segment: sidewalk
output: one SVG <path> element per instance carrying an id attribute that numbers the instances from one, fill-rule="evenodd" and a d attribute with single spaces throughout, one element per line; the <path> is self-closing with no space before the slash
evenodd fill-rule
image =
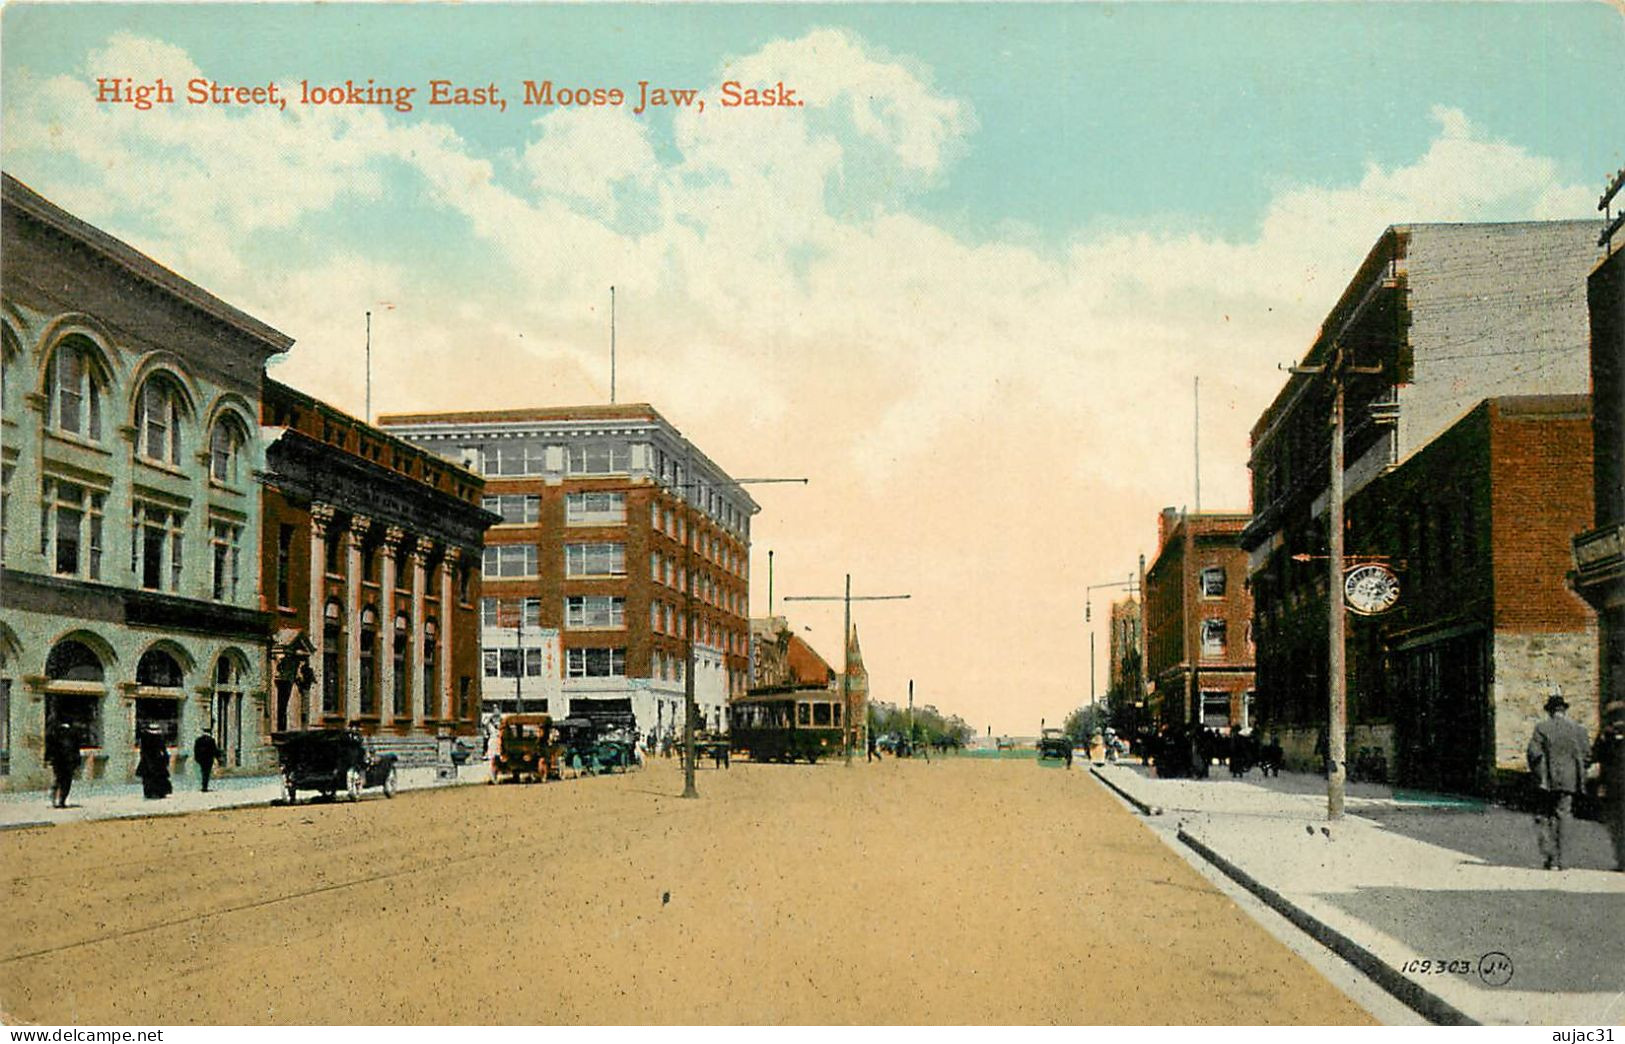
<path id="1" fill-rule="evenodd" d="M 47 790 L 0 793 L 0 830 L 103 819 L 179 815 L 195 812 L 267 805 L 284 800 L 280 776 L 216 777 L 208 793 L 199 792 L 197 776 L 176 775 L 174 793 L 162 800 L 144 800 L 140 783 L 101 783 L 89 785 L 75 782 L 67 809 L 52 808 Z M 440 781 L 433 766 L 398 769 L 398 790 L 403 791 L 487 782 L 488 761 L 473 760 L 457 768 L 456 779 Z M 364 800 L 382 799 L 381 790 L 374 788 L 362 792 Z M 312 792 L 300 792 L 300 802 L 319 798 Z"/>
<path id="2" fill-rule="evenodd" d="M 1625 874 L 1611 872 L 1611 849 L 1603 825 L 1579 820 L 1569 858 L 1575 868 L 1559 872 L 1541 870 L 1531 817 L 1494 806 L 1368 784 L 1350 784 L 1342 821 L 1327 823 L 1324 780 L 1317 776 L 1231 779 L 1221 765 L 1209 780 L 1158 780 L 1138 765 L 1095 766 L 1095 776 L 1153 813 L 1145 821 L 1168 840 L 1196 852 L 1433 1022 L 1520 1025 L 1611 1025 L 1625 1016 Z"/>

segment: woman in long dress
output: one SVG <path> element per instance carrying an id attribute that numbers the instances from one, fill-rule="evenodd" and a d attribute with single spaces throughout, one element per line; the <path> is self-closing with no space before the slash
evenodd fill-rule
<path id="1" fill-rule="evenodd" d="M 169 754 L 162 733 L 155 727 L 149 726 L 139 737 L 140 750 L 137 773 L 142 779 L 144 797 L 148 799 L 160 799 L 168 796 L 172 788 L 169 770 Z"/>

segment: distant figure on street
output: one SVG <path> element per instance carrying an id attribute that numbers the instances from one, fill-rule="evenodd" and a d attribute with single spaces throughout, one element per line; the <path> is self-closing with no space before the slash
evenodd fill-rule
<path id="1" fill-rule="evenodd" d="M 81 762 L 80 747 L 71 724 L 63 721 L 47 734 L 45 748 L 45 759 L 52 769 L 54 782 L 51 792 L 52 806 L 58 808 L 66 808 L 74 774 Z"/>
<path id="2" fill-rule="evenodd" d="M 1314 756 L 1321 762 L 1321 776 L 1329 778 L 1330 771 L 1330 758 L 1327 731 L 1323 728 L 1318 731 L 1314 752 Z"/>
<path id="3" fill-rule="evenodd" d="M 1592 751 L 1591 760 L 1601 769 L 1600 792 L 1602 814 L 1612 840 L 1616 871 L 1625 873 L 1625 702 L 1612 701 L 1603 708 L 1603 726 Z"/>
<path id="4" fill-rule="evenodd" d="M 1538 789 L 1536 811 L 1537 841 L 1547 869 L 1563 870 L 1565 836 L 1572 831 L 1574 795 L 1582 788 L 1589 740 L 1584 727 L 1566 717 L 1567 701 L 1560 695 L 1554 694 L 1544 703 L 1548 718 L 1536 724 L 1526 751 L 1529 768 Z"/>
<path id="5" fill-rule="evenodd" d="M 1284 750 L 1277 734 L 1272 733 L 1268 743 L 1263 749 L 1260 756 L 1260 764 L 1265 777 L 1273 776 L 1279 777 L 1281 768 L 1284 763 Z"/>
<path id="6" fill-rule="evenodd" d="M 194 743 L 193 756 L 198 767 L 201 779 L 201 792 L 208 792 L 210 779 L 214 765 L 219 759 L 219 746 L 208 729 L 204 729 Z"/>
<path id="7" fill-rule="evenodd" d="M 874 734 L 870 732 L 867 738 L 867 756 L 866 761 L 872 761 L 879 760 L 879 755 L 877 749 L 877 740 Z"/>
<path id="8" fill-rule="evenodd" d="M 142 780 L 144 797 L 148 799 L 165 799 L 172 790 L 169 769 L 169 755 L 163 735 L 156 725 L 149 725 L 139 738 L 139 755 L 137 774 Z"/>

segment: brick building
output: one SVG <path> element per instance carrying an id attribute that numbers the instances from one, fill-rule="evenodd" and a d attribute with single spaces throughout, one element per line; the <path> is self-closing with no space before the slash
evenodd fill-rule
<path id="1" fill-rule="evenodd" d="M 1599 614 L 1600 704 L 1625 702 L 1625 260 L 1625 250 L 1604 258 L 1588 279 L 1593 407 L 1594 470 L 1593 474 L 1594 514 L 1591 527 L 1573 538 L 1576 589 Z"/>
<path id="2" fill-rule="evenodd" d="M 376 737 L 378 746 L 401 755 L 405 763 L 430 763 L 446 753 L 441 740 L 475 733 L 479 713 L 480 645 L 478 606 L 483 533 L 497 518 L 481 508 L 484 482 L 477 476 L 287 386 L 266 378 L 261 409 L 266 445 L 261 554 L 264 609 L 273 614 L 271 723 L 274 730 L 353 726 Z"/>
<path id="3" fill-rule="evenodd" d="M 759 508 L 746 492 L 648 404 L 612 405 L 384 416 L 379 425 L 440 456 L 466 462 L 486 477 L 485 503 L 503 520 L 489 531 L 483 560 L 487 703 L 508 697 L 515 683 L 501 676 L 501 651 L 528 644 L 515 636 L 508 613 L 522 613 L 521 625 L 559 634 L 561 682 L 556 695 L 541 695 L 526 707 L 562 715 L 629 701 L 641 731 L 680 732 L 686 665 L 685 628 L 693 622 L 696 704 L 708 727 L 723 727 L 725 700 L 746 690 L 750 678 L 748 604 L 750 518 Z"/>
<path id="4" fill-rule="evenodd" d="M 1349 747 L 1351 762 L 1362 748 L 1380 751 L 1394 779 L 1407 785 L 1452 792 L 1489 793 L 1497 788 L 1497 775 L 1522 771 L 1526 743 L 1547 694 L 1558 688 L 1571 700 L 1571 716 L 1596 731 L 1594 614 L 1564 585 L 1571 535 L 1591 515 L 1589 398 L 1582 396 L 1519 396 L 1487 400 L 1398 468 L 1369 484 L 1348 505 L 1348 545 L 1394 563 L 1402 593 L 1394 609 L 1378 616 L 1347 618 Z M 1316 667 L 1275 706 L 1283 723 L 1314 722 L 1325 713 L 1324 667 Z"/>
<path id="5" fill-rule="evenodd" d="M 5 176 L 0 206 L 3 215 L 3 377 L 0 381 L 0 720 L 0 787 L 26 789 L 50 785 L 42 760 L 44 733 L 62 723 L 72 726 L 84 753 L 83 777 L 121 781 L 131 778 L 137 760 L 136 735 L 150 726 L 162 731 L 181 769 L 201 728 L 213 729 L 224 756 L 224 772 L 261 767 L 267 619 L 258 607 L 258 499 L 260 383 L 266 359 L 288 350 L 293 341 Z"/>
<path id="6" fill-rule="evenodd" d="M 792 687 L 838 688 L 838 674 L 810 645 L 791 630 L 786 616 L 773 616 L 750 620 L 752 661 L 749 689 L 772 689 Z"/>
<path id="7" fill-rule="evenodd" d="M 1252 603 L 1245 580 L 1246 558 L 1238 540 L 1250 517 L 1243 514 L 1209 513 L 1186 515 L 1170 508 L 1160 513 L 1158 552 L 1143 580 L 1145 657 L 1151 690 L 1148 711 L 1152 722 L 1198 721 L 1206 727 L 1224 731 L 1250 727 L 1254 669 L 1251 633 Z"/>
<path id="8" fill-rule="evenodd" d="M 1587 391 L 1586 313 L 1580 288 L 1593 257 L 1594 226 L 1585 221 L 1494 225 L 1413 225 L 1392 227 L 1379 239 L 1328 316 L 1304 360 L 1307 369 L 1325 361 L 1339 344 L 1358 366 L 1379 371 L 1350 375 L 1346 382 L 1345 503 L 1387 517 L 1364 492 L 1479 409 L 1484 399 Z M 1252 520 L 1241 538 L 1248 555 L 1258 647 L 1259 715 L 1280 735 L 1291 762 L 1316 767 L 1314 748 L 1327 723 L 1326 558 L 1332 385 L 1322 373 L 1293 375 L 1252 429 Z M 1451 485 L 1514 488 L 1493 458 L 1468 453 L 1459 472 L 1444 464 L 1428 464 L 1439 502 L 1428 508 L 1432 536 L 1416 528 L 1408 541 L 1450 539 L 1458 556 L 1463 533 L 1478 533 L 1478 554 L 1511 553 L 1510 537 L 1497 547 L 1489 541 L 1490 504 L 1452 493 Z M 1426 644 L 1463 676 L 1451 682 L 1431 666 L 1403 685 L 1391 677 L 1384 692 L 1391 708 L 1418 706 L 1418 684 L 1460 687 L 1474 679 L 1471 656 L 1438 643 L 1465 642 L 1464 633 L 1441 627 L 1404 638 L 1406 656 Z M 1352 762 L 1363 747 L 1378 751 L 1391 768 L 1399 757 L 1401 775 L 1425 770 L 1405 758 L 1393 713 L 1364 714 L 1348 739 Z M 1514 714 L 1482 716 L 1495 739 L 1488 748 L 1473 739 L 1481 755 L 1448 772 L 1476 787 L 1487 785 L 1499 757 L 1485 753 L 1506 741 Z M 1512 430 L 1510 416 L 1546 407 L 1510 404 L 1490 409 L 1452 439 L 1467 453 L 1477 431 Z M 1528 610 L 1551 615 L 1547 623 L 1522 626 L 1523 632 L 1575 635 L 1571 608 L 1540 598 Z M 1572 422 L 1548 416 L 1544 422 L 1517 420 L 1524 431 L 1572 431 Z M 1360 519 L 1349 511 L 1346 550 L 1351 557 L 1380 553 L 1351 538 Z M 1513 535 L 1522 523 L 1505 509 L 1494 523 Z M 1402 606 L 1415 582 L 1401 570 Z M 1548 568 L 1551 548 L 1528 553 Z M 1348 657 L 1351 693 L 1360 661 Z M 1576 443 L 1552 449 L 1560 456 L 1579 452 Z M 1497 615 L 1511 611 L 1497 601 Z"/>
<path id="9" fill-rule="evenodd" d="M 1137 715 L 1143 711 L 1143 679 L 1141 641 L 1141 602 L 1131 596 L 1112 603 L 1109 614 L 1109 639 L 1108 708 L 1112 721 L 1119 730 L 1133 734 L 1139 723 Z"/>

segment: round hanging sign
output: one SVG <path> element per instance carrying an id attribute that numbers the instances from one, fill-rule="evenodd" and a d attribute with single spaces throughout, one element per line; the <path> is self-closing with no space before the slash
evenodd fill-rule
<path id="1" fill-rule="evenodd" d="M 1397 575 L 1387 566 L 1376 562 L 1357 566 L 1346 573 L 1344 589 L 1345 602 L 1352 611 L 1364 615 L 1376 615 L 1388 611 L 1397 603 L 1399 596 L 1399 583 Z"/>

